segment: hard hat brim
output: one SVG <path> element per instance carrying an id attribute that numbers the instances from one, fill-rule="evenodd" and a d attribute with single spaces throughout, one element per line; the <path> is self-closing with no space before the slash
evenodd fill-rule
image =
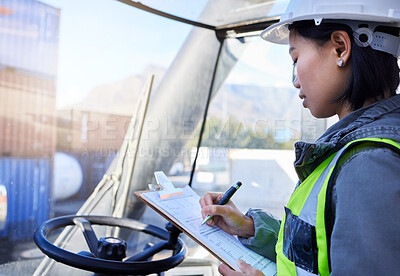
<path id="1" fill-rule="evenodd" d="M 289 25 L 294 22 L 306 20 L 311 20 L 320 19 L 325 20 L 329 19 L 336 20 L 343 20 L 343 23 L 350 20 L 353 21 L 376 22 L 380 22 L 384 25 L 390 25 L 396 27 L 400 27 L 400 23 L 398 18 L 387 19 L 389 17 L 385 17 L 366 15 L 360 15 L 348 14 L 348 16 L 345 14 L 334 14 L 331 13 L 327 14 L 319 14 L 307 15 L 295 17 L 281 21 L 268 27 L 261 32 L 260 36 L 266 41 L 278 44 L 289 44 Z"/>
<path id="2" fill-rule="evenodd" d="M 289 44 L 289 30 L 288 26 L 294 22 L 291 20 L 287 20 L 285 21 L 281 21 L 268 27 L 261 32 L 261 37 L 266 41 L 278 44 Z"/>

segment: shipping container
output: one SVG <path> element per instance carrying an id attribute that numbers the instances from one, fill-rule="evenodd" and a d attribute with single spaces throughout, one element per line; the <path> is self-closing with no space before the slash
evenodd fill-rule
<path id="1" fill-rule="evenodd" d="M 50 157 L 54 154 L 56 146 L 56 88 L 54 80 L 30 75 L 26 72 L 21 72 L 7 68 L 0 69 L 0 134 L 0 156 L 27 157 Z"/>
<path id="2" fill-rule="evenodd" d="M 0 42 L 0 65 L 30 72 L 34 72 L 39 75 L 44 75 L 50 78 L 55 78 L 57 71 L 57 64 L 59 32 L 60 10 L 47 5 L 39 1 L 29 0 L 0 0 L 0 6 L 5 7 L 8 12 L 0 15 Z"/>
<path id="3" fill-rule="evenodd" d="M 6 192 L 6 199 L 4 199 L 7 205 L 7 213 L 4 227 L 0 232 L 0 238 L 6 238 L 11 241 L 23 240 L 28 238 L 32 238 L 32 234 L 39 225 L 50 217 L 50 209 L 52 174 L 52 160 L 48 158 L 33 158 L 29 159 L 19 158 L 0 158 L 0 185 L 3 186 Z"/>
<path id="4" fill-rule="evenodd" d="M 112 114 L 92 111 L 75 109 L 69 110 L 57 110 L 57 151 L 76 153 L 96 153 L 102 155 L 113 154 L 119 149 L 123 141 L 131 119 L 131 115 Z"/>
<path id="5" fill-rule="evenodd" d="M 0 4 L 6 11 L 0 17 L 0 76 L 0 156 L 25 157 L 52 157 L 55 151 L 56 140 L 56 115 L 55 111 L 56 105 L 56 83 L 60 10 L 34 0 L 0 0 Z"/>

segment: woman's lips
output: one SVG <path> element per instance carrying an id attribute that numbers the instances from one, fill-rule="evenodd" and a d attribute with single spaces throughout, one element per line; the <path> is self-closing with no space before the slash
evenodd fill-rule
<path id="1" fill-rule="evenodd" d="M 304 108 L 306 108 L 306 102 L 305 104 L 306 101 L 305 100 L 306 96 L 301 92 L 300 91 L 299 98 L 303 100 L 303 102 L 302 103 Z"/>

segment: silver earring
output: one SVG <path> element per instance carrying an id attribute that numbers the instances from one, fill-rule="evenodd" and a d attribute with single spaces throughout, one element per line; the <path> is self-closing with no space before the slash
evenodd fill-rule
<path id="1" fill-rule="evenodd" d="M 344 62 L 343 59 L 339 59 L 339 62 L 338 60 L 337 64 L 339 67 L 343 67 L 344 66 Z"/>

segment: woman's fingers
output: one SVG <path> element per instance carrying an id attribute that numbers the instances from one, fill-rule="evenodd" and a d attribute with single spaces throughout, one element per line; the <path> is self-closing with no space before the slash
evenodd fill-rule
<path id="1" fill-rule="evenodd" d="M 204 219 L 207 215 L 211 215 L 214 217 L 208 221 L 207 224 L 211 226 L 215 224 L 216 223 L 216 219 L 223 219 L 226 223 L 230 224 L 229 222 L 230 220 L 234 220 L 233 218 L 232 211 L 231 207 L 226 205 L 211 205 L 209 206 L 205 206 L 202 210 L 202 215 Z M 215 217 L 218 216 L 220 217 Z"/>
<path id="2" fill-rule="evenodd" d="M 207 212 L 211 211 L 207 209 L 207 206 L 212 206 L 218 203 L 220 199 L 221 199 L 223 195 L 220 193 L 213 193 L 207 192 L 199 201 L 199 202 L 202 208 L 202 217 L 205 218 L 209 213 Z"/>
<path id="3" fill-rule="evenodd" d="M 225 276 L 234 276 L 245 275 L 260 276 L 264 276 L 264 275 L 261 271 L 254 268 L 250 265 L 246 263 L 242 260 L 241 259 L 237 261 L 237 263 L 242 272 L 238 272 L 233 270 L 228 266 L 225 264 L 221 264 L 218 268 L 219 273 Z"/>
<path id="4" fill-rule="evenodd" d="M 241 259 L 240 258 L 237 262 L 238 267 L 240 268 L 242 272 L 246 274 L 250 274 L 255 272 L 255 269 L 251 266 L 245 262 Z"/>
<path id="5" fill-rule="evenodd" d="M 262 276 L 264 275 L 261 271 L 254 268 L 250 265 L 245 262 L 241 259 L 240 258 L 237 262 L 237 264 L 238 266 L 245 275 Z"/>
<path id="6" fill-rule="evenodd" d="M 229 216 L 230 212 L 230 207 L 226 205 L 212 205 L 204 208 L 206 214 L 207 213 L 209 215 L 217 215 L 226 217 Z"/>
<path id="7" fill-rule="evenodd" d="M 223 195 L 220 193 L 214 193 L 208 192 L 200 199 L 199 203 L 200 202 L 201 207 L 207 206 L 209 205 L 213 205 L 217 204 L 222 197 Z"/>
<path id="8" fill-rule="evenodd" d="M 233 270 L 228 266 L 225 264 L 221 264 L 218 268 L 219 273 L 224 276 L 231 276 L 242 275 L 242 274 L 237 272 Z"/>
<path id="9" fill-rule="evenodd" d="M 229 233 L 234 234 L 238 232 L 238 228 L 243 220 L 243 215 L 237 207 L 230 201 L 224 205 L 216 205 L 224 195 L 221 193 L 212 193 L 208 192 L 201 198 L 199 202 L 202 208 L 201 212 L 203 219 L 209 215 L 214 216 L 206 222 L 210 226 L 218 225 L 224 231 Z"/>

